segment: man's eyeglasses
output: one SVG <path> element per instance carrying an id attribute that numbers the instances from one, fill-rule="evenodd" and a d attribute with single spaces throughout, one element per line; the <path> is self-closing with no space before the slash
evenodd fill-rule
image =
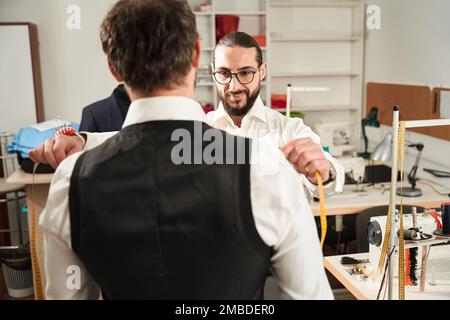
<path id="1" fill-rule="evenodd" d="M 226 71 L 222 70 L 224 71 L 218 71 L 212 72 L 212 74 L 215 80 L 220 84 L 225 85 L 230 83 L 234 75 L 238 81 L 242 84 L 247 84 L 251 83 L 254 79 L 254 75 L 259 71 L 249 70 L 243 70 L 236 73 L 230 72 L 231 71 Z"/>

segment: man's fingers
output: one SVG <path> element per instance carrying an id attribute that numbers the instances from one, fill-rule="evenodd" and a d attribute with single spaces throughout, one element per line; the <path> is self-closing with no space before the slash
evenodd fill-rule
<path id="1" fill-rule="evenodd" d="M 324 160 L 325 158 L 322 151 L 314 150 L 312 151 L 302 152 L 300 156 L 297 161 L 297 165 L 300 167 L 306 168 L 311 162 L 318 160 Z"/>
<path id="2" fill-rule="evenodd" d="M 300 138 L 289 141 L 285 146 L 282 147 L 287 147 L 293 145 L 297 146 L 306 145 L 313 143 L 315 143 L 311 138 L 307 137 L 308 138 Z"/>
<path id="3" fill-rule="evenodd" d="M 307 178 L 315 183 L 317 183 L 316 174 L 316 172 L 319 172 L 324 182 L 328 180 L 330 178 L 329 176 L 330 164 L 328 160 L 324 160 L 320 159 L 322 160 L 316 160 L 312 161 L 309 165 L 307 165 L 305 169 Z"/>
<path id="4" fill-rule="evenodd" d="M 316 157 L 320 156 L 321 152 L 319 148 L 319 153 L 317 153 L 318 147 L 315 145 L 308 144 L 310 145 L 300 146 L 296 145 L 294 149 L 291 152 L 288 157 L 288 160 L 292 163 L 296 163 L 300 161 L 302 161 L 301 165 L 304 166 L 310 161 L 312 160 L 312 159 L 306 162 L 304 161 L 305 157 L 308 157 L 308 159 L 312 156 Z"/>
<path id="5" fill-rule="evenodd" d="M 288 143 L 280 149 L 283 151 L 288 161 L 292 163 L 297 172 L 305 175 L 308 179 L 314 183 L 317 183 L 316 172 L 319 172 L 324 182 L 329 179 L 329 167 L 330 165 L 324 154 L 320 145 L 316 143 L 310 138 L 299 138 Z"/>
<path id="6" fill-rule="evenodd" d="M 28 154 L 32 160 L 36 163 L 36 162 L 44 164 L 45 164 L 49 163 L 45 160 L 44 153 L 44 145 L 40 145 L 40 146 L 36 148 L 31 150 Z"/>
<path id="7" fill-rule="evenodd" d="M 44 156 L 47 162 L 48 163 L 55 169 L 56 169 L 58 165 L 58 161 L 55 159 L 54 152 L 54 148 L 55 140 L 52 136 L 52 138 L 48 138 L 45 142 L 44 147 Z"/>
<path id="8" fill-rule="evenodd" d="M 66 158 L 75 153 L 80 151 L 79 149 L 75 147 L 72 147 L 66 151 Z"/>
<path id="9" fill-rule="evenodd" d="M 292 140 L 291 142 L 290 142 L 282 147 L 280 147 L 280 149 L 283 153 L 285 156 L 286 157 L 290 156 L 289 155 L 295 147 L 295 142 L 294 144 Z"/>
<path id="10" fill-rule="evenodd" d="M 299 138 L 289 142 L 279 149 L 284 153 L 286 157 L 294 150 L 300 151 L 301 150 L 306 149 L 310 149 L 311 146 L 319 147 L 320 149 L 320 145 L 316 143 L 310 138 Z"/>
<path id="11" fill-rule="evenodd" d="M 58 163 L 58 165 L 68 156 L 67 154 L 70 149 L 71 148 L 70 143 L 67 139 L 63 139 L 67 137 L 65 136 L 60 136 L 62 137 L 57 137 L 53 146 L 53 153 L 55 158 Z"/>

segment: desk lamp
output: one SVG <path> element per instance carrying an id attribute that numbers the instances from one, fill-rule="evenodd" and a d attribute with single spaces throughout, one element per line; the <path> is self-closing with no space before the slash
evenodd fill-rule
<path id="1" fill-rule="evenodd" d="M 368 153 L 368 139 L 365 128 L 367 126 L 376 127 L 380 128 L 380 123 L 377 119 L 378 111 L 377 107 L 372 107 L 369 113 L 366 117 L 361 120 L 362 131 L 364 142 L 364 152 L 358 154 L 358 157 L 359 156 L 365 159 L 370 159 L 370 153 Z"/>
<path id="2" fill-rule="evenodd" d="M 408 180 L 411 186 L 411 187 L 396 188 L 396 194 L 400 196 L 411 197 L 417 197 L 422 195 L 422 189 L 416 188 L 416 184 L 417 180 L 416 176 L 422 152 L 424 145 L 421 143 L 413 143 L 406 141 L 406 146 L 412 148 L 416 149 L 418 152 L 414 165 L 408 175 Z M 370 159 L 382 161 L 386 162 L 391 160 L 392 154 L 392 136 L 389 132 L 380 144 L 379 143 L 370 156 Z"/>

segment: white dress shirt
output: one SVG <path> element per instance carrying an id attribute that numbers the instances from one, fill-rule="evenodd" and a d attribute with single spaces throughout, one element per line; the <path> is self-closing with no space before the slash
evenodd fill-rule
<path id="1" fill-rule="evenodd" d="M 231 134 L 256 139 L 273 145 L 277 147 L 281 147 L 294 139 L 310 137 L 315 142 L 320 144 L 320 138 L 305 124 L 301 118 L 290 118 L 286 117 L 279 112 L 265 106 L 259 96 L 253 106 L 243 118 L 241 127 L 236 126 L 231 118 L 224 109 L 222 103 L 220 103 L 217 110 L 207 113 L 204 121 L 211 126 L 225 131 Z M 343 166 L 333 157 L 328 152 L 324 152 L 325 156 L 330 162 L 336 173 L 335 181 L 325 184 L 324 188 L 327 195 L 337 192 L 342 192 L 345 180 L 345 172 Z M 109 132 L 107 133 L 87 133 L 88 137 L 85 149 L 89 150 L 110 137 L 117 132 Z M 307 189 L 311 195 L 318 197 L 318 187 L 307 179 L 304 175 L 299 174 L 302 183 Z"/>
<path id="2" fill-rule="evenodd" d="M 320 138 L 305 124 L 301 118 L 289 118 L 283 115 L 279 112 L 265 106 L 259 96 L 253 106 L 246 115 L 242 119 L 241 127 L 236 126 L 231 118 L 226 112 L 221 101 L 216 111 L 212 111 L 206 114 L 206 122 L 213 127 L 226 131 L 231 134 L 236 135 L 253 138 L 270 143 L 277 147 L 281 147 L 289 142 L 298 138 L 310 137 L 315 142 L 320 144 Z M 330 162 L 336 173 L 335 180 L 325 186 L 328 194 L 342 191 L 345 180 L 345 174 L 343 166 L 327 152 L 324 152 L 326 157 Z M 300 175 L 303 183 L 312 195 L 318 196 L 318 187 L 307 179 L 304 175 Z"/>
<path id="3" fill-rule="evenodd" d="M 253 140 L 252 146 L 250 174 L 252 211 L 257 231 L 264 242 L 275 250 L 271 259 L 274 276 L 278 283 L 284 298 L 299 299 L 334 299 L 325 273 L 316 225 L 298 174 L 288 162 L 280 150 L 268 144 Z M 47 282 L 46 287 L 46 298 L 51 299 L 98 299 L 99 288 L 71 248 L 70 216 L 68 202 L 70 179 L 74 166 L 81 152 L 69 157 L 60 164 L 56 171 L 50 187 L 47 204 L 40 217 L 39 225 L 44 231 L 44 265 Z M 138 100 L 131 104 L 123 126 L 157 120 L 191 120 L 204 121 L 204 114 L 200 105 L 193 100 L 181 97 L 158 97 Z M 81 273 L 81 285 L 79 289 L 72 289 L 66 284 L 71 274 L 67 273 L 68 268 L 73 265 L 78 266 Z M 112 134 L 89 135 L 87 150 L 97 144 Z"/>

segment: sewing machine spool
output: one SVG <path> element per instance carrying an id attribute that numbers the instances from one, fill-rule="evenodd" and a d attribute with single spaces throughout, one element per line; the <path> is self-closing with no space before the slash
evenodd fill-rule
<path id="1" fill-rule="evenodd" d="M 444 202 L 441 204 L 442 214 L 442 229 L 438 229 L 433 233 L 436 235 L 442 237 L 449 237 L 450 239 L 450 202 Z"/>

